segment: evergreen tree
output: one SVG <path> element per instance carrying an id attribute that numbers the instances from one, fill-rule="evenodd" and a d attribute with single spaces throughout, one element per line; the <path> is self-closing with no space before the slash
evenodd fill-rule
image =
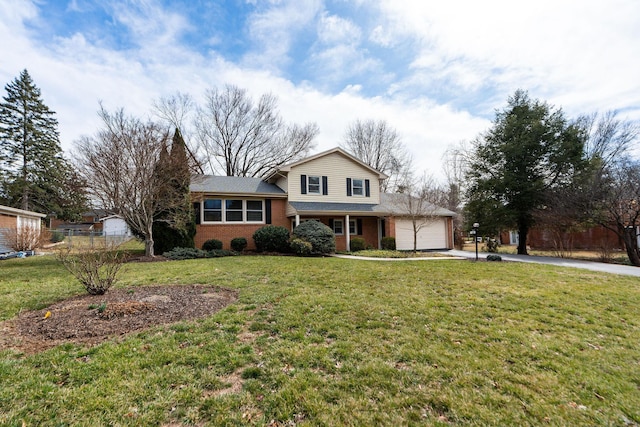
<path id="1" fill-rule="evenodd" d="M 570 185 L 586 164 L 583 157 L 584 135 L 578 126 L 568 123 L 560 109 L 555 110 L 545 103 L 530 99 L 525 91 L 519 90 L 508 101 L 508 106 L 505 110 L 497 112 L 493 127 L 477 139 L 471 157 L 467 174 L 470 183 L 467 192 L 466 218 L 470 223 L 479 222 L 483 233 L 490 229 L 497 231 L 517 227 L 519 236 L 518 254 L 527 254 L 527 233 L 534 224 L 536 210 L 543 209 L 550 201 L 548 196 L 551 191 Z"/>
<path id="2" fill-rule="evenodd" d="M 18 208 L 46 213 L 54 213 L 63 220 L 77 217 L 81 211 L 85 209 L 86 201 L 84 188 L 78 186 L 79 181 L 74 178 L 76 174 L 69 162 L 64 159 L 59 141 L 58 124 L 53 112 L 42 102 L 40 89 L 36 87 L 25 68 L 17 79 L 5 86 L 6 93 L 0 106 L 0 180 L 2 203 Z"/>
<path id="3" fill-rule="evenodd" d="M 195 247 L 194 238 L 196 230 L 190 198 L 189 188 L 190 180 L 190 171 L 185 142 L 177 127 L 173 137 L 170 154 L 165 144 L 161 150 L 156 173 L 168 175 L 167 184 L 168 188 L 160 190 L 158 197 L 174 197 L 178 199 L 176 203 L 169 204 L 173 207 L 159 213 L 153 224 L 153 237 L 156 251 L 160 254 L 176 247 Z"/>

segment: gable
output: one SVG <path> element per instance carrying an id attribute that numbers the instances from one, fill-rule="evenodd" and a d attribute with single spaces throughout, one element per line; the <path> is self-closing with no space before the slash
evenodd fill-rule
<path id="1" fill-rule="evenodd" d="M 379 204 L 379 187 L 380 173 L 346 155 L 340 151 L 333 151 L 328 153 L 288 167 L 287 182 L 289 201 L 312 202 L 349 203 Z M 354 194 L 351 188 L 357 184 L 361 189 L 361 194 Z M 311 185 L 315 186 L 312 192 Z"/>

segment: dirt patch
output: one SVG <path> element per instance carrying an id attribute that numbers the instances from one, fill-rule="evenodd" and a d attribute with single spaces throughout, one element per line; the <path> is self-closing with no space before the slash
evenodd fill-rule
<path id="1" fill-rule="evenodd" d="M 104 295 L 97 296 L 85 295 L 76 297 L 56 303 L 44 309 L 20 314 L 17 318 L 0 323 L 0 349 L 13 348 L 26 353 L 35 353 L 68 342 L 92 345 L 100 343 L 112 337 L 123 335 L 158 325 L 200 318 L 210 315 L 237 300 L 237 291 L 214 286 L 198 285 L 168 285 L 166 286 L 145 286 L 123 289 L 111 289 Z"/>

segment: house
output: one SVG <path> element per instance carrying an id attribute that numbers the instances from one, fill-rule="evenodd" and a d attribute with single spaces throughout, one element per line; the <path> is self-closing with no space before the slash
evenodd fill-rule
<path id="1" fill-rule="evenodd" d="M 379 248 L 381 239 L 386 236 L 396 237 L 396 246 L 401 249 L 413 249 L 413 231 L 409 237 L 407 220 L 403 212 L 393 207 L 393 200 L 380 192 L 380 182 L 388 177 L 340 148 L 335 148 L 281 167 L 265 179 L 236 177 L 200 175 L 193 177 L 190 187 L 196 218 L 196 230 L 195 243 L 198 248 L 208 239 L 217 239 L 223 242 L 224 248 L 229 248 L 231 239 L 238 237 L 247 237 L 250 249 L 254 248 L 251 236 L 256 230 L 266 225 L 283 226 L 290 230 L 303 221 L 317 220 L 330 227 L 336 234 L 336 250 L 349 250 L 351 237 L 362 237 L 370 247 Z M 442 209 L 433 224 L 422 228 L 418 237 L 420 250 L 433 249 L 449 249 L 453 247 L 452 223 L 453 212 Z"/>
<path id="2" fill-rule="evenodd" d="M 624 244 L 618 235 L 612 231 L 600 225 L 599 225 L 579 231 L 569 231 L 559 234 L 551 230 L 539 227 L 533 227 L 529 232 L 527 238 L 527 243 L 530 248 L 545 250 L 559 248 L 563 248 L 573 250 L 620 250 L 624 249 Z M 500 233 L 500 242 L 504 245 L 517 245 L 519 240 L 518 232 L 514 230 Z M 640 236 L 638 241 L 640 244 Z"/>
<path id="3" fill-rule="evenodd" d="M 25 210 L 0 205 L 0 253 L 7 253 L 13 250 L 8 240 L 9 234 L 17 232 L 21 230 L 31 229 L 30 234 L 35 236 L 39 236 L 41 229 L 41 222 L 47 215 Z"/>
<path id="4" fill-rule="evenodd" d="M 101 232 L 103 225 L 100 219 L 112 214 L 110 211 L 102 209 L 94 209 L 94 210 L 83 212 L 79 221 L 66 222 L 54 217 L 51 218 L 50 225 L 50 229 L 54 230 L 58 230 L 67 234 L 70 230 L 73 233 L 78 233 Z"/>

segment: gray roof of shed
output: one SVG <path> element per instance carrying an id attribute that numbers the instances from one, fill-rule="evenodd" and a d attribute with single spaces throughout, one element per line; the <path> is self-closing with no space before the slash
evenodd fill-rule
<path id="1" fill-rule="evenodd" d="M 203 175 L 197 175 L 191 178 L 190 192 L 206 193 L 229 194 L 259 194 L 278 195 L 285 196 L 286 192 L 274 184 L 270 184 L 259 178 Z"/>

